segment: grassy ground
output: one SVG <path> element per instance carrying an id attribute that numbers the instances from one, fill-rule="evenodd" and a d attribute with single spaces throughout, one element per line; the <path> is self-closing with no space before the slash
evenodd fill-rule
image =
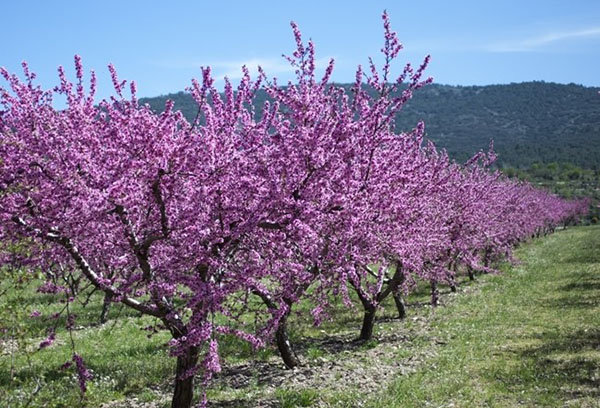
<path id="1" fill-rule="evenodd" d="M 403 321 L 393 320 L 394 308 L 388 307 L 381 315 L 374 340 L 366 344 L 353 343 L 360 326 L 360 310 L 350 311 L 340 306 L 333 320 L 318 328 L 312 327 L 306 313 L 295 316 L 290 326 L 291 334 L 305 365 L 296 371 L 284 370 L 273 349 L 255 353 L 242 343 L 231 340 L 222 345 L 226 368 L 211 390 L 210 396 L 219 407 L 290 407 L 310 406 L 333 407 L 482 407 L 549 406 L 600 407 L 600 227 L 581 227 L 566 230 L 522 246 L 515 254 L 522 262 L 514 267 L 505 266 L 505 273 L 498 276 L 479 276 L 475 283 L 463 282 L 457 294 L 442 293 L 443 306 L 434 310 L 425 305 L 428 299 L 426 288 L 409 297 L 409 318 Z M 36 349 L 47 329 L 57 323 L 48 318 L 27 318 L 34 309 L 47 316 L 65 306 L 52 297 L 33 293 L 35 285 L 29 284 L 21 291 L 9 291 L 0 297 L 0 317 L 13 320 L 0 326 L 14 327 L 13 332 L 0 333 L 0 407 L 94 407 L 108 403 L 110 407 L 160 407 L 168 405 L 174 360 L 167 356 L 167 336 L 162 332 L 147 339 L 148 331 L 143 329 L 154 322 L 114 305 L 107 324 L 97 325 L 102 299 L 94 296 L 88 306 L 74 305 L 78 318 L 74 338 L 77 352 L 83 356 L 94 374 L 84 401 L 80 400 L 73 369 L 62 370 L 60 366 L 71 358 L 71 342 L 62 322 L 58 325 L 55 345 L 43 350 Z"/>
<path id="2" fill-rule="evenodd" d="M 480 292 L 461 297 L 449 307 L 437 310 L 431 328 L 444 343 L 436 355 L 412 375 L 398 377 L 388 389 L 370 401 L 369 407 L 514 407 L 518 406 L 537 407 L 573 406 L 578 407 L 600 407 L 600 229 L 595 227 L 569 229 L 526 245 L 516 252 L 522 263 L 508 270 L 504 275 L 486 277 Z"/>

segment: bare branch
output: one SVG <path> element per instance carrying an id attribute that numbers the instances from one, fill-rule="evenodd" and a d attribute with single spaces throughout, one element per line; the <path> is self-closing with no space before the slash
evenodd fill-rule
<path id="1" fill-rule="evenodd" d="M 38 229 L 30 226 L 20 217 L 13 215 L 12 220 L 23 228 L 28 232 L 41 239 L 55 243 L 63 247 L 68 253 L 81 271 L 95 287 L 114 296 L 120 297 L 122 303 L 142 313 L 162 318 L 166 315 L 156 307 L 142 303 L 137 300 L 121 294 L 117 288 L 112 285 L 105 283 L 101 277 L 94 271 L 85 258 L 79 251 L 70 238 L 60 235 L 56 230 L 51 232 L 45 233 Z"/>

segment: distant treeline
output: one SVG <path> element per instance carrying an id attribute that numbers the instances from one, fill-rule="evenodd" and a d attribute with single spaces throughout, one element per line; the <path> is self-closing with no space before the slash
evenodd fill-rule
<path id="1" fill-rule="evenodd" d="M 600 169 L 600 100 L 599 89 L 572 84 L 567 85 L 542 82 L 528 82 L 508 85 L 468 86 L 429 85 L 418 91 L 397 117 L 397 129 L 409 131 L 419 120 L 425 121 L 428 138 L 435 142 L 437 146 L 445 148 L 454 159 L 461 161 L 465 160 L 476 151 L 488 149 L 490 140 L 494 140 L 494 147 L 499 156 L 497 165 L 501 167 L 530 168 L 536 163 L 570 163 L 586 169 Z M 190 121 L 196 116 L 197 108 L 189 93 L 180 92 L 175 94 L 141 99 L 141 103 L 148 103 L 156 111 L 162 111 L 166 98 L 175 101 L 175 109 L 179 109 Z M 258 108 L 268 97 L 260 91 L 255 101 Z M 343 84 L 345 88 L 350 89 L 351 84 Z"/>
<path id="2" fill-rule="evenodd" d="M 592 198 L 595 206 L 600 200 L 600 168 L 592 169 L 585 169 L 569 163 L 558 163 L 555 162 L 546 164 L 540 163 L 535 163 L 530 167 L 525 169 L 523 168 L 505 167 L 503 171 L 507 176 L 529 181 L 538 187 L 544 188 L 566 198 L 587 197 Z M 599 215 L 599 208 L 593 208 L 593 215 Z"/>

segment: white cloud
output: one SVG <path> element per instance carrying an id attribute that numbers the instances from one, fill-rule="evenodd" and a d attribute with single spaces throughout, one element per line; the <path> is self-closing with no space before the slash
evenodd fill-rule
<path id="1" fill-rule="evenodd" d="M 261 66 L 266 73 L 271 76 L 277 75 L 283 73 L 293 73 L 294 70 L 287 61 L 281 57 L 279 58 L 252 58 L 247 60 L 227 61 L 216 61 L 209 64 L 213 70 L 214 77 L 220 79 L 224 77 L 227 77 L 232 80 L 241 78 L 243 74 L 241 68 L 245 65 L 250 71 L 253 76 L 256 76 L 258 72 L 258 66 Z"/>
<path id="2" fill-rule="evenodd" d="M 292 67 L 282 56 L 278 58 L 252 58 L 247 60 L 227 61 L 216 61 L 208 64 L 213 69 L 213 75 L 216 79 L 220 79 L 227 77 L 231 80 L 242 78 L 243 73 L 241 68 L 245 65 L 250 71 L 251 75 L 256 76 L 258 72 L 259 65 L 269 77 L 276 76 L 280 74 L 291 74 L 295 72 L 296 68 Z M 322 69 L 326 67 L 329 62 L 329 58 L 316 59 L 315 64 L 318 69 Z"/>
<path id="3" fill-rule="evenodd" d="M 486 49 L 493 52 L 520 52 L 536 50 L 560 41 L 582 39 L 600 38 L 600 27 L 595 27 L 591 28 L 572 31 L 566 31 L 550 33 L 543 35 L 510 42 L 500 43 L 489 45 Z"/>
<path id="4" fill-rule="evenodd" d="M 198 68 L 201 66 L 210 66 L 212 70 L 212 76 L 217 80 L 222 80 L 226 76 L 231 80 L 239 79 L 243 76 L 242 67 L 245 65 L 249 70 L 252 76 L 256 77 L 258 73 L 258 66 L 261 66 L 265 72 L 270 77 L 277 76 L 281 74 L 287 76 L 294 73 L 295 69 L 282 57 L 275 58 L 271 57 L 264 58 L 258 57 L 242 60 L 218 60 L 214 61 L 206 60 L 202 61 L 198 60 L 179 60 L 171 59 L 167 61 L 155 62 L 156 65 L 166 68 L 175 69 L 183 69 Z M 320 58 L 315 61 L 316 68 L 323 70 L 328 65 L 330 58 Z"/>

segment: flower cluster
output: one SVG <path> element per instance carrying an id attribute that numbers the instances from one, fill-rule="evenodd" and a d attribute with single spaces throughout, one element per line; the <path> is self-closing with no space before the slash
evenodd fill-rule
<path id="1" fill-rule="evenodd" d="M 409 291 L 418 280 L 452 283 L 458 264 L 477 269 L 490 268 L 489 260 L 510 253 L 510 248 L 523 239 L 551 229 L 564 219 L 583 213 L 586 203 L 565 201 L 489 170 L 494 154 L 479 153 L 465 165 L 452 162 L 446 154 L 424 140 L 424 123 L 407 133 L 397 133 L 394 119 L 416 90 L 433 80 L 423 77 L 429 57 L 416 69 L 407 63 L 395 79 L 389 79 L 401 46 L 385 15 L 384 66 L 380 71 L 371 59 L 368 77 L 359 66 L 352 89 L 330 83 L 333 60 L 320 80 L 316 80 L 315 46 L 304 43 L 296 24 L 292 25 L 297 47 L 287 59 L 297 71 L 297 81 L 282 88 L 262 71 L 254 82 L 245 68 L 237 89 L 227 80 L 222 93 L 216 88 L 209 68 L 202 69 L 202 81 L 192 81 L 191 92 L 198 105 L 197 119 L 189 124 L 170 102 L 160 115 L 137 103 L 135 83 L 130 83 L 131 98 L 124 95 L 126 88 L 113 66 L 108 66 L 117 97 L 94 103 L 96 80 L 92 72 L 88 94 L 83 89 L 84 72 L 79 56 L 75 57 L 77 83 L 73 85 L 59 68 L 60 86 L 49 92 L 34 84 L 35 77 L 24 64 L 25 80 L 0 69 L 11 90 L 0 90 L 0 240 L 13 243 L 30 242 L 28 263 L 44 270 L 76 269 L 96 288 L 110 295 L 112 300 L 159 319 L 172 336 L 172 352 L 177 358 L 174 406 L 191 405 L 193 374 L 203 369 L 205 379 L 220 370 L 217 339 L 226 333 L 246 339 L 259 347 L 274 336 L 285 345 L 285 320 L 295 303 L 310 296 L 319 306 L 312 311 L 317 323 L 325 317 L 330 296 L 341 296 L 349 306 L 353 289 L 370 317 L 385 297 Z M 264 302 L 261 324 L 250 326 L 236 319 L 256 296 Z M 73 356 L 82 392 L 90 376 L 78 354 Z M 253 106 L 254 94 L 262 87 L 270 97 L 262 108 Z M 54 94 L 66 95 L 67 107 L 61 111 L 52 107 Z M 63 290 L 49 283 L 40 290 L 51 294 Z M 13 262 L 11 253 L 1 253 L 0 262 Z"/>
<path id="2" fill-rule="evenodd" d="M 86 393 L 86 385 L 87 381 L 93 378 L 91 374 L 88 369 L 87 369 L 81 356 L 76 353 L 74 353 L 72 357 L 72 361 L 75 362 L 78 379 L 79 386 L 81 393 Z"/>

